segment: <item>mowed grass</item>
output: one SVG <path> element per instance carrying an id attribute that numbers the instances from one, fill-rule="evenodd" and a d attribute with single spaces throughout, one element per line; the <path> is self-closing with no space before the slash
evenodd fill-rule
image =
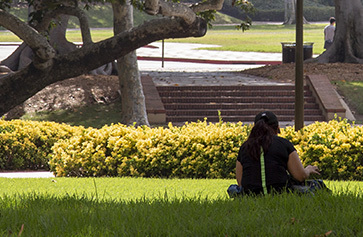
<path id="1" fill-rule="evenodd" d="M 335 83 L 338 89 L 345 97 L 348 101 L 351 106 L 355 109 L 357 113 L 363 115 L 363 105 L 362 101 L 363 89 L 363 82 L 358 81 L 352 82 L 341 81 L 337 81 L 333 83 Z"/>
<path id="2" fill-rule="evenodd" d="M 252 25 L 250 29 L 244 32 L 237 30 L 232 26 L 227 27 L 215 27 L 207 32 L 206 36 L 199 38 L 173 39 L 167 41 L 174 42 L 196 43 L 218 45 L 222 47 L 210 48 L 205 48 L 209 50 L 224 50 L 231 51 L 254 52 L 273 52 L 278 53 L 282 52 L 282 42 L 295 42 L 296 36 L 296 30 L 295 25 L 281 25 L 270 24 L 266 25 Z M 323 34 L 324 24 L 304 24 L 304 43 L 313 42 L 313 54 L 321 54 L 323 51 L 323 40 L 324 42 Z"/>
<path id="3" fill-rule="evenodd" d="M 222 50 L 231 51 L 254 52 L 273 52 L 278 53 L 282 52 L 282 42 L 295 42 L 295 25 L 268 24 L 266 25 L 252 25 L 250 29 L 244 32 L 235 28 L 235 26 L 215 26 L 207 31 L 207 34 L 203 37 L 197 38 L 193 37 L 180 39 L 169 39 L 165 42 L 197 43 L 204 44 L 218 45 L 220 47 L 210 48 L 206 48 L 209 50 Z M 323 52 L 323 34 L 324 24 L 304 24 L 304 42 L 313 42 L 313 54 L 319 54 Z M 92 29 L 92 37 L 95 42 L 105 39 L 113 35 L 112 29 Z M 74 42 L 82 42 L 81 35 L 79 30 L 69 30 L 67 33 L 67 40 Z M 0 41 L 5 42 L 20 41 L 20 39 L 8 32 L 0 32 Z"/>
<path id="4" fill-rule="evenodd" d="M 21 236 L 327 236 L 363 236 L 362 216 L 363 204 L 361 195 L 363 182 L 326 182 L 332 190 L 334 194 L 320 193 L 314 196 L 300 196 L 288 194 L 260 197 L 246 197 L 235 199 L 229 199 L 226 193 L 227 187 L 235 180 L 175 179 L 117 178 L 64 178 L 42 179 L 13 179 L 1 178 L 0 205 L 0 235 L 4 236 L 21 234 Z"/>

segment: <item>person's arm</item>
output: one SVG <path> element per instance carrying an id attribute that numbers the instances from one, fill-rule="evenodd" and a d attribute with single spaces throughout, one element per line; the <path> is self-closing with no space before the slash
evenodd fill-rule
<path id="1" fill-rule="evenodd" d="M 312 173 L 314 174 L 318 174 L 320 175 L 318 168 L 315 166 L 308 165 L 306 168 L 304 168 L 296 151 L 290 153 L 288 162 L 287 164 L 289 173 L 297 180 L 301 182 L 308 178 Z"/>
<path id="2" fill-rule="evenodd" d="M 241 163 L 237 160 L 236 163 L 236 178 L 238 186 L 242 186 L 242 179 L 243 167 Z"/>

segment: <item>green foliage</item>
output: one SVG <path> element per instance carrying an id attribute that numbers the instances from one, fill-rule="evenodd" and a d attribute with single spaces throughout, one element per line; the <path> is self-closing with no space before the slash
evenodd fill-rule
<path id="1" fill-rule="evenodd" d="M 330 17 L 335 16 L 335 7 L 330 7 L 328 6 L 323 8 L 321 7 L 305 7 L 304 10 L 304 17 L 305 17 L 307 21 L 328 21 Z"/>
<path id="2" fill-rule="evenodd" d="M 204 122 L 187 124 L 182 127 L 175 127 L 170 124 L 168 128 L 130 127 L 120 125 L 106 126 L 99 130 L 89 129 L 85 132 L 68 140 L 64 140 L 58 143 L 53 147 L 54 155 L 50 162 L 51 169 L 59 176 L 130 176 L 153 177 L 178 177 L 207 178 L 222 178 L 234 176 L 233 169 L 240 144 L 246 139 L 250 126 L 241 126 L 241 124 L 228 124 L 224 123 L 214 124 L 208 124 Z"/>
<path id="3" fill-rule="evenodd" d="M 170 124 L 168 128 L 160 127 L 153 128 L 118 125 L 105 126 L 101 129 L 77 127 L 47 122 L 1 121 L 0 126 L 0 163 L 1 169 L 36 169 L 49 167 L 58 176 L 74 176 L 83 177 L 106 176 L 161 177 L 196 178 L 233 178 L 236 159 L 240 145 L 246 140 L 252 125 L 228 123 L 221 121 L 216 124 L 204 122 L 188 123 L 181 127 L 177 127 Z M 321 170 L 322 178 L 336 180 L 363 180 L 363 128 L 350 124 L 345 120 L 333 120 L 328 122 L 317 122 L 305 127 L 300 131 L 296 133 L 292 127 L 283 128 L 280 135 L 293 142 L 301 158 L 304 165 L 317 165 Z"/>
<path id="4" fill-rule="evenodd" d="M 362 180 L 363 170 L 363 160 L 362 145 L 363 141 L 362 134 L 363 130 L 361 126 L 350 125 L 346 120 L 333 120 L 328 123 L 324 122 L 317 122 L 311 125 L 305 127 L 297 133 L 290 129 L 283 130 L 283 135 L 294 143 L 299 153 L 304 164 L 317 165 L 321 170 L 322 176 L 325 178 L 335 180 Z"/>
<path id="5" fill-rule="evenodd" d="M 51 152 L 51 148 L 55 142 L 61 139 L 68 138 L 75 134 L 75 128 L 67 125 L 59 124 L 48 122 L 38 123 L 40 122 L 27 122 L 19 120 L 9 122 L 0 120 L 0 170 L 35 169 L 49 169 L 48 163 Z"/>

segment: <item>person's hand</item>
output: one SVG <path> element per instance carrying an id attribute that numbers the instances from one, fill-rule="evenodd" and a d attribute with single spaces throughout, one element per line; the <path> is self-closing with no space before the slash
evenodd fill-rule
<path id="1" fill-rule="evenodd" d="M 315 174 L 320 175 L 319 170 L 317 166 L 313 166 L 309 165 L 306 167 L 305 168 L 306 173 L 310 176 L 311 174 Z"/>

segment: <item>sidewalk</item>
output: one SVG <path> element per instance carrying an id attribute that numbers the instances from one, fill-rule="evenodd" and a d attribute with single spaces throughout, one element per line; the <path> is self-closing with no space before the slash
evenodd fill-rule
<path id="1" fill-rule="evenodd" d="M 8 172 L 0 172 L 0 178 L 50 178 L 55 177 L 52 172 L 46 171 L 10 171 Z"/>
<path id="2" fill-rule="evenodd" d="M 239 71 L 251 68 L 260 67 L 269 64 L 280 64 L 282 60 L 282 53 L 270 53 L 248 52 L 239 52 L 198 49 L 199 48 L 220 47 L 216 45 L 195 44 L 185 43 L 175 43 L 165 42 L 164 45 L 160 42 L 155 42 L 137 50 L 138 62 L 140 71 L 172 71 L 195 72 L 207 72 L 230 71 Z M 163 65 L 162 58 L 164 58 L 164 63 Z M 163 47 L 164 49 L 164 56 L 163 53 Z"/>

